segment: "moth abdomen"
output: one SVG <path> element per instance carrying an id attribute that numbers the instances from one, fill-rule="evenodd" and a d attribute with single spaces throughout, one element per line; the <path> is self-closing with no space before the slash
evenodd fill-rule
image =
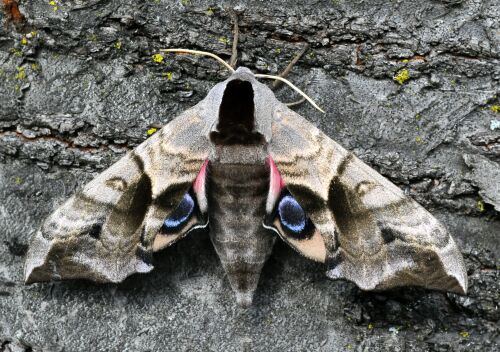
<path id="1" fill-rule="evenodd" d="M 240 164 L 211 162 L 208 180 L 208 204 L 210 223 L 210 237 L 236 295 L 238 303 L 245 306 L 250 304 L 259 280 L 261 270 L 271 252 L 276 236 L 262 227 L 262 219 L 265 215 L 265 206 L 269 185 L 269 170 L 265 163 L 259 164 Z"/>

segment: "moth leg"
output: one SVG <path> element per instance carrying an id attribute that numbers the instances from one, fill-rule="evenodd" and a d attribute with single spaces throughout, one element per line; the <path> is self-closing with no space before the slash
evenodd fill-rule
<path id="1" fill-rule="evenodd" d="M 231 9 L 230 8 L 229 13 L 234 26 L 233 29 L 233 33 L 232 54 L 229 63 L 231 67 L 236 68 L 238 51 L 237 49 L 239 37 L 239 33 L 238 16 L 235 10 Z"/>
<path id="2" fill-rule="evenodd" d="M 307 42 L 304 46 L 295 56 L 290 62 L 287 66 L 279 75 L 279 77 L 286 78 L 291 71 L 293 67 L 298 61 L 305 53 L 308 49 L 309 48 L 309 44 Z M 284 83 L 278 80 L 274 80 L 272 87 L 272 91 L 277 89 Z"/>

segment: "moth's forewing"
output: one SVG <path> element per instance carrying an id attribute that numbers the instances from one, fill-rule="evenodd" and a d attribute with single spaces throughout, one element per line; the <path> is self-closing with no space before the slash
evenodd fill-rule
<path id="1" fill-rule="evenodd" d="M 344 278 L 355 282 L 360 288 L 368 290 L 383 289 L 399 286 L 419 286 L 462 293 L 467 292 L 467 275 L 462 256 L 453 239 L 443 226 L 427 211 L 406 195 L 396 186 L 332 140 L 303 118 L 283 105 L 276 113 L 273 123 L 273 139 L 269 147 L 270 153 L 289 191 L 297 200 L 322 236 L 326 250 L 327 275 L 332 278 Z M 308 249 L 302 249 L 306 257 Z"/>
<path id="2" fill-rule="evenodd" d="M 119 282 L 131 274 L 138 272 L 149 272 L 152 268 L 151 257 L 155 239 L 168 215 L 172 212 L 192 185 L 208 155 L 206 138 L 201 138 L 204 125 L 198 115 L 199 108 L 195 107 L 177 118 L 95 178 L 49 216 L 36 233 L 30 245 L 25 265 L 25 282 L 30 283 L 40 281 L 83 278 L 99 282 Z M 186 138 L 189 133 L 193 138 Z"/>

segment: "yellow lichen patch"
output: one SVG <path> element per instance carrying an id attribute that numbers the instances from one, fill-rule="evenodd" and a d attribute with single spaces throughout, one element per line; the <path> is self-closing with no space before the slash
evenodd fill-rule
<path id="1" fill-rule="evenodd" d="M 167 80 L 172 81 L 173 77 L 173 73 L 171 72 L 165 72 L 161 74 L 163 75 L 162 76 L 166 78 Z"/>
<path id="2" fill-rule="evenodd" d="M 224 37 L 219 37 L 218 41 L 221 43 L 226 44 L 224 45 L 228 45 L 230 42 L 228 38 Z"/>
<path id="3" fill-rule="evenodd" d="M 500 113 L 500 105 L 495 105 L 497 104 L 493 105 L 490 107 L 490 111 L 494 112 L 495 113 Z"/>
<path id="4" fill-rule="evenodd" d="M 32 38 L 37 36 L 38 33 L 35 31 L 31 31 L 30 34 Z"/>
<path id="5" fill-rule="evenodd" d="M 14 178 L 14 182 L 16 185 L 20 185 L 22 182 L 22 181 L 21 177 L 17 176 Z"/>
<path id="6" fill-rule="evenodd" d="M 164 60 L 164 56 L 162 54 L 158 53 L 153 55 L 152 54 L 152 58 L 154 62 L 158 63 L 162 63 Z"/>
<path id="7" fill-rule="evenodd" d="M 370 330 L 373 330 L 374 329 L 374 325 L 371 323 L 369 323 L 367 327 L 369 331 Z"/>
<path id="8" fill-rule="evenodd" d="M 275 50 L 275 54 L 278 55 L 281 53 L 282 49 L 280 48 L 276 48 Z"/>
<path id="9" fill-rule="evenodd" d="M 120 49 L 122 48 L 122 42 L 119 40 L 115 42 L 114 47 L 119 50 Z"/>
<path id="10" fill-rule="evenodd" d="M 151 127 L 153 128 L 148 129 L 147 131 L 147 135 L 150 136 L 154 134 L 156 131 L 157 133 L 157 128 Z"/>
<path id="11" fill-rule="evenodd" d="M 208 7 L 207 11 L 206 9 L 206 14 L 209 16 L 213 16 L 215 12 L 214 13 L 215 8 L 211 7 Z"/>
<path id="12" fill-rule="evenodd" d="M 57 2 L 54 0 L 50 0 L 49 3 L 49 5 L 51 5 L 53 9 L 53 11 L 57 11 L 58 9 Z"/>
<path id="13" fill-rule="evenodd" d="M 10 54 L 11 52 L 14 56 L 18 57 L 21 57 L 22 55 L 22 51 L 18 49 L 14 48 L 11 48 L 10 50 Z"/>
<path id="14" fill-rule="evenodd" d="M 415 138 L 415 142 L 418 144 L 422 144 L 423 142 L 423 138 L 420 136 L 416 136 Z"/>
<path id="15" fill-rule="evenodd" d="M 30 66 L 32 71 L 38 71 L 40 67 L 39 64 L 35 63 L 32 63 Z"/>
<path id="16" fill-rule="evenodd" d="M 28 41 L 26 37 L 22 37 L 21 41 L 19 42 L 23 45 L 27 45 L 28 43 Z"/>
<path id="17" fill-rule="evenodd" d="M 409 59 L 404 59 L 402 60 L 401 61 L 401 62 L 407 64 L 405 63 L 409 63 Z"/>
<path id="18" fill-rule="evenodd" d="M 18 72 L 15 77 L 18 80 L 24 80 L 26 77 L 25 68 L 23 67 L 17 67 Z"/>
<path id="19" fill-rule="evenodd" d="M 405 68 L 401 70 L 393 77 L 393 80 L 397 82 L 401 85 L 403 84 L 410 79 L 410 75 L 408 69 Z"/>
<path id="20" fill-rule="evenodd" d="M 468 338 L 470 335 L 470 333 L 466 331 L 462 331 L 459 333 L 462 338 Z"/>
<path id="21" fill-rule="evenodd" d="M 479 200 L 478 202 L 477 200 L 476 207 L 480 212 L 484 212 L 485 210 L 485 205 L 483 201 L 481 200 Z"/>

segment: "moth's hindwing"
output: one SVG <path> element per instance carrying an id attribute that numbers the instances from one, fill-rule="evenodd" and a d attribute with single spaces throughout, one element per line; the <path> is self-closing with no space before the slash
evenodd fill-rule
<path id="1" fill-rule="evenodd" d="M 334 279 L 341 278 L 353 281 L 361 288 L 367 290 L 385 289 L 397 286 L 421 286 L 429 288 L 465 293 L 467 289 L 467 276 L 462 256 L 453 239 L 446 230 L 432 215 L 410 198 L 404 195 L 400 189 L 332 140 L 304 119 L 286 107 L 282 107 L 273 123 L 273 137 L 269 150 L 289 192 L 311 220 L 317 232 L 321 234 L 326 252 L 327 276 Z M 298 250 L 307 256 L 312 250 L 311 245 Z"/>
<path id="2" fill-rule="evenodd" d="M 325 262 L 327 252 L 325 242 L 319 231 L 301 205 L 290 192 L 280 174 L 272 158 L 268 158 L 268 163 L 270 174 L 270 184 L 266 207 L 266 216 L 263 226 L 278 233 L 281 238 L 293 248 L 301 254 L 310 259 L 320 262 Z"/>

